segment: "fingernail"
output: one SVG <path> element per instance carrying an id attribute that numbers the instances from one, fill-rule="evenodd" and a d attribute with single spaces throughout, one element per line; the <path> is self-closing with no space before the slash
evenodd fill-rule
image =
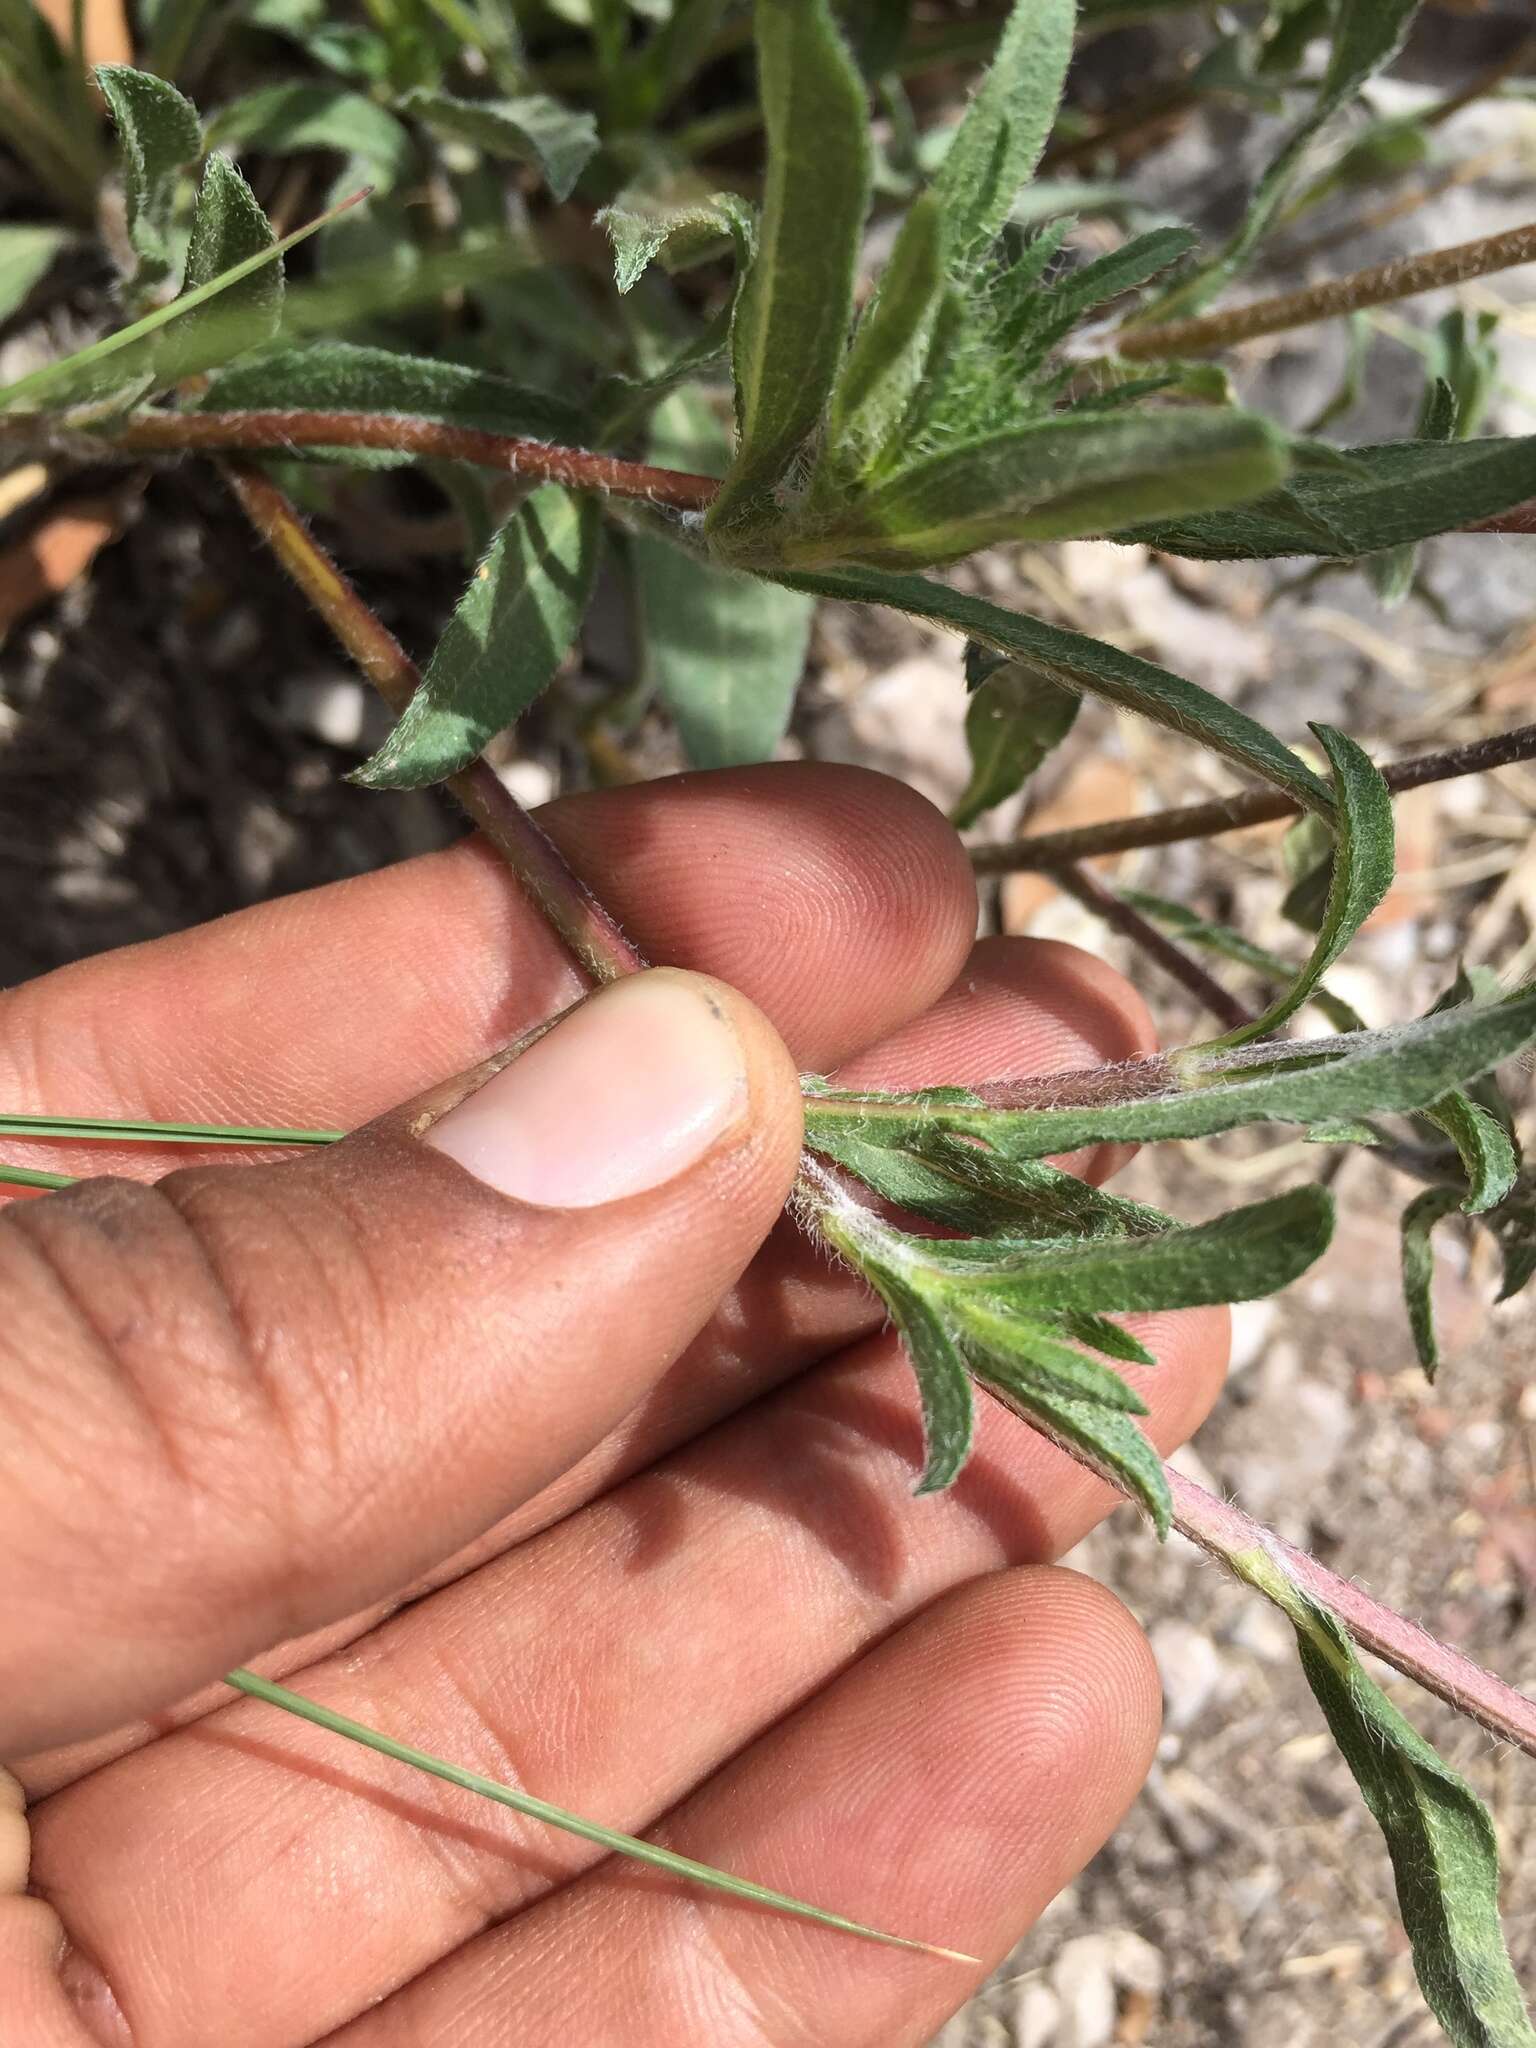
<path id="1" fill-rule="evenodd" d="M 696 1163 L 745 1112 L 749 1086 L 744 1049 L 715 990 L 695 977 L 664 969 L 620 980 L 597 993 L 432 1126 L 423 1139 L 500 1193 L 537 1206 L 581 1208 L 603 1204 L 655 1189 Z"/>
<path id="2" fill-rule="evenodd" d="M 20 1785 L 8 1772 L 0 1768 L 0 1896 L 19 1894 L 27 1884 L 30 1853 L 30 1832 L 25 1810 L 25 1796 Z"/>

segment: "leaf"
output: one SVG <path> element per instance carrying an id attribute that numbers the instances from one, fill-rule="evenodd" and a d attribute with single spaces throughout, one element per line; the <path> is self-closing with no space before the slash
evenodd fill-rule
<path id="1" fill-rule="evenodd" d="M 1401 1269 L 1405 1304 L 1419 1362 L 1432 1382 L 1440 1359 L 1433 1314 L 1432 1283 L 1434 1268 L 1431 1234 L 1434 1224 L 1463 1208 L 1466 1191 L 1450 1185 L 1427 1188 L 1406 1206 L 1401 1219 Z"/>
<path id="2" fill-rule="evenodd" d="M 952 275 L 970 271 L 984 257 L 1007 221 L 1019 193 L 1036 166 L 1054 122 L 1072 50 L 1075 0 L 1016 0 L 992 62 L 955 135 L 932 186 L 944 224 L 948 264 Z"/>
<path id="3" fill-rule="evenodd" d="M 119 132 L 128 235 L 138 261 L 130 289 L 136 300 L 169 278 L 173 268 L 169 229 L 177 182 L 182 168 L 199 157 L 203 148 L 201 125 L 194 105 L 165 80 L 124 65 L 101 65 L 95 74 Z"/>
<path id="4" fill-rule="evenodd" d="M 630 293 L 652 261 L 660 259 L 669 271 L 681 270 L 713 256 L 724 242 L 734 245 L 739 272 L 746 272 L 755 244 L 755 223 L 749 207 L 732 193 L 717 193 L 680 204 L 647 204 L 645 194 L 624 195 L 596 215 L 596 223 L 607 232 L 614 251 L 615 282 L 621 294 Z"/>
<path id="5" fill-rule="evenodd" d="M 1025 364 L 1036 365 L 1091 312 L 1142 285 L 1188 253 L 1198 240 L 1191 230 L 1176 226 L 1163 226 L 1130 237 L 1119 247 L 1086 263 L 1057 282 L 1049 292 L 1039 325 L 1031 332 Z"/>
<path id="6" fill-rule="evenodd" d="M 442 780 L 474 760 L 490 738 L 513 722 L 549 685 L 580 627 L 594 579 L 600 528 L 594 504 L 548 485 L 533 494 L 519 512 L 501 528 L 475 572 L 425 670 L 421 686 L 381 749 L 347 779 L 374 789 L 411 789 Z"/>
<path id="7" fill-rule="evenodd" d="M 1020 1362 L 999 1354 L 972 1359 L 972 1368 L 985 1386 L 1010 1409 L 1048 1437 L 1079 1452 L 1112 1483 L 1143 1504 L 1160 1539 L 1165 1538 L 1171 1524 L 1171 1501 L 1161 1459 L 1133 1420 L 1098 1403 L 1063 1393 L 1049 1379 Z"/>
<path id="8" fill-rule="evenodd" d="M 1480 1213 L 1493 1207 L 1507 1195 L 1516 1181 L 1519 1162 L 1509 1133 L 1497 1118 L 1463 1092 L 1455 1089 L 1420 1113 L 1452 1139 L 1468 1178 L 1468 1188 L 1463 1191 L 1462 1207 L 1469 1213 Z"/>
<path id="9" fill-rule="evenodd" d="M 354 183 L 356 175 L 365 175 L 379 194 L 388 193 L 405 176 L 414 154 L 409 133 L 395 116 L 363 94 L 338 86 L 313 82 L 291 82 L 264 87 L 248 93 L 215 115 L 209 123 L 209 145 L 272 154 L 290 154 L 313 150 L 339 152 L 349 160 L 341 182 Z"/>
<path id="10" fill-rule="evenodd" d="M 570 441 L 582 439 L 583 414 L 548 394 L 528 390 L 502 377 L 448 361 L 401 354 L 380 348 L 330 341 L 277 347 L 216 375 L 201 403 L 203 409 L 222 411 L 349 411 L 414 417 L 514 436 Z M 339 448 L 332 459 L 386 468 L 415 461 L 409 453 Z"/>
<path id="11" fill-rule="evenodd" d="M 1502 1302 L 1520 1293 L 1536 1273 L 1536 1183 L 1523 1171 L 1511 1192 L 1487 1220 L 1500 1246 L 1503 1264 L 1501 1285 L 1496 1299 Z"/>
<path id="12" fill-rule="evenodd" d="M 265 1702 L 367 1748 L 616 1853 L 685 1880 L 798 1917 L 885 1944 L 922 1950 L 962 1961 L 975 1961 L 954 1951 L 932 1949 L 930 1945 L 887 1934 L 677 1854 L 651 1843 L 585 1820 L 532 1795 L 458 1766 L 380 1733 L 246 1669 L 226 1673 L 225 1682 L 239 1692 Z"/>
<path id="13" fill-rule="evenodd" d="M 1403 1923 L 1411 1943 L 1416 1974 L 1427 2002 L 1455 2048 L 1531 2048 L 1536 2039 L 1503 1940 L 1498 1914 L 1499 1868 L 1494 1826 L 1470 1787 L 1436 1754 L 1367 1674 L 1338 1620 L 1292 1585 L 1280 1603 L 1295 1625 L 1303 1671 L 1368 1807 L 1387 1840 Z"/>
<path id="14" fill-rule="evenodd" d="M 470 101 L 418 87 L 400 101 L 402 111 L 420 119 L 437 134 L 472 145 L 490 155 L 532 164 L 539 170 L 555 199 L 568 200 L 581 173 L 597 150 L 599 141 L 596 119 L 588 110 L 577 111 L 544 94 Z"/>
<path id="15" fill-rule="evenodd" d="M 1005 1360 L 1016 1370 L 1028 1369 L 1052 1384 L 1061 1395 L 1083 1400 L 1123 1415 L 1143 1417 L 1150 1412 L 1147 1404 L 1117 1372 L 1055 1335 L 1048 1324 L 979 1302 L 968 1305 L 962 1343 L 978 1374 L 992 1361 Z"/>
<path id="16" fill-rule="evenodd" d="M 1258 723 L 1186 679 L 1095 639 L 1016 613 L 926 578 L 867 570 L 785 575 L 775 579 L 820 597 L 879 604 L 949 627 L 1009 658 L 1024 661 L 1059 684 L 1108 700 L 1193 739 L 1296 798 L 1305 808 L 1331 814 L 1332 799 L 1327 787 L 1301 760 Z"/>
<path id="17" fill-rule="evenodd" d="M 71 238 L 66 230 L 44 225 L 0 224 L 0 321 L 8 320 L 25 302 L 28 296 L 49 270 L 58 255 L 68 244 Z"/>
<path id="18" fill-rule="evenodd" d="M 973 1289 L 1016 1309 L 1060 1309 L 1095 1312 L 1177 1308 L 1256 1299 L 1284 1287 L 1306 1270 L 1327 1247 L 1333 1228 L 1333 1204 L 1325 1189 L 1310 1184 L 1195 1226 L 1173 1226 L 1145 1235 L 1040 1240 L 984 1239 L 906 1239 L 911 1264 L 942 1276 L 947 1298 L 958 1301 Z"/>
<path id="19" fill-rule="evenodd" d="M 1311 108 L 1288 136 L 1259 179 L 1240 225 L 1218 256 L 1156 306 L 1158 320 L 1182 317 L 1200 310 L 1236 275 L 1267 231 L 1292 185 L 1311 140 L 1402 47 L 1420 0 L 1339 0 L 1326 72 Z"/>
<path id="20" fill-rule="evenodd" d="M 1455 1088 L 1465 1086 L 1536 1039 L 1536 989 L 1534 985 L 1487 1007 L 1450 1009 L 1386 1031 L 1354 1033 L 1341 1038 L 1242 1049 L 1226 1056 L 1227 1068 L 1217 1079 L 1196 1060 L 1185 1068 L 1187 1085 L 1179 1086 L 1175 1060 L 1154 1060 L 1120 1069 L 1121 1091 L 1116 1099 L 1053 1108 L 993 1110 L 977 1098 L 881 1097 L 816 1093 L 805 1100 L 807 1140 L 817 1150 L 835 1145 L 834 1123 L 858 1136 L 888 1124 L 895 1135 L 931 1149 L 946 1132 L 962 1147 L 982 1142 L 1005 1160 L 1036 1159 L 1095 1143 L 1201 1137 L 1263 1121 L 1309 1125 L 1344 1118 L 1420 1110 Z"/>
<path id="21" fill-rule="evenodd" d="M 1110 537 L 1125 544 L 1143 544 L 1163 552 L 1210 560 L 1263 559 L 1302 555 L 1345 560 L 1421 540 L 1499 515 L 1536 494 L 1536 435 L 1532 436 L 1444 443 L 1411 440 L 1342 450 L 1354 472 L 1298 472 L 1281 491 L 1220 515 L 1141 523 L 1120 529 Z"/>
<path id="22" fill-rule="evenodd" d="M 993 670 L 974 692 L 967 710 L 965 731 L 972 762 L 970 779 L 950 817 L 956 829 L 965 829 L 1000 802 L 1017 792 L 1071 729 L 1081 702 L 1081 695 L 1021 662 L 1005 662 Z"/>
<path id="23" fill-rule="evenodd" d="M 851 477 L 877 466 L 923 372 L 937 312 L 946 284 L 944 225 L 939 196 L 931 191 L 922 195 L 909 211 L 891 255 L 855 331 L 831 398 L 826 462 L 833 475 Z"/>
<path id="24" fill-rule="evenodd" d="M 732 332 L 738 435 L 736 458 L 706 523 L 719 536 L 761 523 L 771 513 L 765 502 L 819 422 L 842 359 L 852 313 L 853 290 L 871 181 L 864 87 L 823 0 L 758 0 L 756 15 L 759 87 L 767 134 L 767 159 L 758 251 L 737 299 Z"/>
<path id="25" fill-rule="evenodd" d="M 50 406 L 114 393 L 126 387 L 143 388 L 146 352 L 139 345 L 237 285 L 267 263 L 279 261 L 289 249 L 308 238 L 365 195 L 359 192 L 276 242 L 262 248 L 204 284 L 183 291 L 179 297 L 67 357 L 49 363 L 0 391 L 0 410 L 14 408 L 20 399 L 35 401 L 46 392 Z"/>
<path id="26" fill-rule="evenodd" d="M 253 270 L 214 300 L 169 330 L 157 353 L 157 378 L 168 385 L 208 370 L 244 350 L 270 341 L 280 324 L 284 290 L 281 264 L 268 262 Z M 189 291 L 209 284 L 229 269 L 272 250 L 276 238 L 266 215 L 242 175 L 226 157 L 214 151 L 206 161 L 188 248 L 184 283 Z"/>
<path id="27" fill-rule="evenodd" d="M 1297 967 L 1227 925 L 1205 920 L 1186 907 L 1145 891 L 1122 887 L 1117 891 L 1124 902 L 1178 934 L 1182 941 L 1249 968 L 1282 987 L 1289 985 L 1297 974 Z M 1305 1000 L 1318 1008 L 1339 1033 L 1366 1029 L 1358 1011 L 1323 987 L 1313 986 Z"/>
<path id="28" fill-rule="evenodd" d="M 828 517 L 836 522 L 771 542 L 777 562 L 796 568 L 844 563 L 899 568 L 944 564 L 1002 541 L 1061 539 L 1091 534 L 1174 509 L 1230 505 L 1265 494 L 1289 467 L 1285 439 L 1268 421 L 1234 409 L 1185 409 L 1049 419 L 926 458 L 861 492 Z"/>
<path id="29" fill-rule="evenodd" d="M 1335 845 L 1326 911 L 1312 955 L 1284 993 L 1260 1017 L 1209 1042 L 1210 1048 L 1233 1047 L 1268 1036 L 1312 998 L 1323 977 L 1391 887 L 1395 867 L 1392 799 L 1384 778 L 1356 743 L 1331 727 L 1317 723 L 1312 728 L 1328 758 L 1333 775 L 1336 804 Z"/>

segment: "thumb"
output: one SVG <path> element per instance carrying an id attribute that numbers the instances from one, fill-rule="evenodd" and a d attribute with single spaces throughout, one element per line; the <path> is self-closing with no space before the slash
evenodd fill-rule
<path id="1" fill-rule="evenodd" d="M 692 1339 L 772 1227 L 792 1183 L 800 1136 L 799 1084 L 784 1045 L 745 997 L 700 976 L 660 969 L 593 995 L 512 1062 L 496 1062 L 317 1154 L 277 1164 L 177 1171 L 154 1186 L 103 1178 L 0 1214 L 0 1756 L 76 1739 L 155 1708 L 271 1643 L 341 1616 L 398 1588 L 526 1499 L 609 1431 Z"/>

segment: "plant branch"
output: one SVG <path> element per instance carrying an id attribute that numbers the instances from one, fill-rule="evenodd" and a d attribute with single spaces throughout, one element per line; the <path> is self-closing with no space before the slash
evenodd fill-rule
<path id="1" fill-rule="evenodd" d="M 1056 869 L 1094 855 L 1208 837 L 1299 813 L 1299 806 L 1283 792 L 1258 789 L 1222 799 L 1026 837 L 1009 844 L 975 847 L 970 854 L 977 875 Z M 1384 765 L 1381 772 L 1393 793 L 1536 758 L 1535 724 L 1434 753 Z M 1536 500 L 1526 507 L 1532 522 L 1525 530 L 1536 531 Z"/>
<path id="2" fill-rule="evenodd" d="M 1071 862 L 1049 870 L 1050 877 L 1058 886 L 1158 964 L 1225 1027 L 1243 1029 L 1254 1021 L 1252 1013 L 1196 961 L 1131 905 L 1105 887 L 1089 871 Z"/>
<path id="3" fill-rule="evenodd" d="M 483 759 L 450 778 L 447 786 L 468 816 L 500 853 L 534 903 L 595 982 L 609 981 L 644 964 L 615 921 L 570 868 L 552 840 L 509 792 Z M 223 475 L 252 525 L 396 715 L 405 709 L 421 680 L 417 667 L 309 532 L 290 500 L 271 480 L 249 464 L 224 464 Z"/>
<path id="4" fill-rule="evenodd" d="M 704 510 L 719 490 L 718 479 L 478 429 L 399 415 L 341 411 L 143 412 L 132 415 L 98 436 L 125 451 L 139 454 L 234 451 L 279 453 L 307 447 L 349 447 L 381 449 L 432 459 L 461 462 L 507 474 L 689 510 Z"/>
<path id="5" fill-rule="evenodd" d="M 1112 349 L 1121 359 L 1138 360 L 1205 355 L 1263 335 L 1281 332 L 1483 276 L 1536 260 L 1536 222 L 1495 235 L 1410 257 L 1397 258 L 1315 285 L 1203 316 L 1147 326 L 1123 326 L 1114 333 Z"/>

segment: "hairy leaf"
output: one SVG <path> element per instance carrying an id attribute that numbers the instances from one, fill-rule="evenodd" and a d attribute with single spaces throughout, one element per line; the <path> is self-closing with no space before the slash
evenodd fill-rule
<path id="1" fill-rule="evenodd" d="M 756 13 L 759 89 L 767 134 L 767 160 L 758 252 L 737 299 L 732 332 L 739 446 L 727 481 L 709 516 L 710 527 L 722 536 L 771 516 L 764 503 L 818 424 L 841 362 L 852 312 L 854 283 L 869 192 L 870 170 L 864 88 L 824 0 L 758 0 Z"/>
<path id="2" fill-rule="evenodd" d="M 156 370 L 159 381 L 172 384 L 215 367 L 243 351 L 269 342 L 280 324 L 284 292 L 282 266 L 274 261 L 252 271 L 243 280 L 168 330 L 157 353 Z M 185 286 L 190 291 L 210 283 L 222 273 L 272 248 L 276 238 L 266 215 L 242 175 L 226 157 L 214 151 L 205 164 L 186 260 Z"/>
<path id="3" fill-rule="evenodd" d="M 1498 1914 L 1499 1868 L 1494 1826 L 1470 1787 L 1435 1753 L 1368 1675 L 1339 1621 L 1293 1586 L 1281 1603 L 1295 1625 L 1303 1671 L 1390 1851 L 1403 1923 L 1411 1942 L 1416 1973 L 1426 2001 L 1456 2048 L 1531 2048 L 1536 2039 L 1503 1940 Z"/>
<path id="4" fill-rule="evenodd" d="M 404 177 L 412 157 L 411 136 L 395 116 L 362 93 L 325 83 L 294 82 L 262 87 L 243 96 L 213 117 L 209 125 L 209 145 L 274 154 L 289 154 L 311 150 L 339 152 L 349 160 L 342 182 L 352 183 L 357 175 L 365 176 L 379 194 L 387 193 Z"/>
<path id="5" fill-rule="evenodd" d="M 1295 797 L 1304 807 L 1331 814 L 1332 798 L 1326 784 L 1261 725 L 1186 679 L 1090 637 L 1016 613 L 922 577 L 867 570 L 781 576 L 785 584 L 821 597 L 880 604 L 949 627 L 1011 659 L 1021 660 L 1060 683 L 1133 710 L 1198 742 Z"/>
<path id="6" fill-rule="evenodd" d="M 1536 494 L 1536 440 L 1536 436 L 1443 443 L 1411 440 L 1344 450 L 1352 471 L 1311 471 L 1294 474 L 1282 490 L 1221 515 L 1148 522 L 1120 529 L 1110 537 L 1127 544 L 1141 543 L 1163 552 L 1211 560 L 1260 559 L 1302 555 L 1343 560 L 1422 540 L 1502 513 Z"/>
<path id="7" fill-rule="evenodd" d="M 1271 1034 L 1313 997 L 1322 978 L 1390 888 L 1395 868 L 1392 796 L 1380 772 L 1354 742 L 1331 727 L 1319 724 L 1312 726 L 1332 768 L 1336 803 L 1335 844 L 1326 911 L 1313 953 L 1289 987 L 1260 1017 L 1210 1042 L 1211 1048 L 1234 1047 Z"/>
<path id="8" fill-rule="evenodd" d="M 1434 1264 L 1431 1236 L 1434 1224 L 1463 1208 L 1465 1190 L 1447 1185 L 1427 1188 L 1409 1203 L 1401 1217 L 1401 1264 L 1404 1298 L 1417 1356 L 1428 1378 L 1432 1380 L 1441 1360 L 1433 1316 L 1432 1287 Z"/>
<path id="9" fill-rule="evenodd" d="M 1081 695 L 1020 661 L 999 664 L 974 691 L 966 715 L 965 730 L 972 763 L 970 779 L 951 815 L 956 829 L 966 829 L 990 809 L 1017 792 L 1071 729 L 1081 702 Z"/>
<path id="10" fill-rule="evenodd" d="M 427 667 L 415 697 L 381 749 L 348 779 L 372 788 L 412 788 L 444 779 L 473 760 L 493 735 L 512 723 L 552 680 L 581 623 L 595 575 L 599 535 L 598 515 L 590 500 L 578 499 L 555 485 L 534 492 L 516 516 L 503 526 L 475 572 Z"/>
<path id="11" fill-rule="evenodd" d="M 947 281 L 943 216 L 939 196 L 931 191 L 921 196 L 910 210 L 870 302 L 862 314 L 831 398 L 827 461 L 834 476 L 852 476 L 880 465 L 891 437 L 923 373 L 934 324 Z"/>
<path id="12" fill-rule="evenodd" d="M 1421 1114 L 1453 1140 L 1468 1178 L 1462 1205 L 1469 1214 L 1488 1210 L 1504 1198 L 1515 1183 L 1519 1162 L 1509 1132 L 1494 1115 L 1457 1089 L 1426 1108 Z"/>
<path id="13" fill-rule="evenodd" d="M 808 1143 L 831 1150 L 833 1124 L 865 1138 L 873 1128 L 894 1127 L 908 1145 L 931 1145 L 946 1130 L 962 1144 L 981 1142 L 1006 1159 L 1037 1159 L 1094 1143 L 1200 1137 L 1263 1121 L 1309 1125 L 1344 1118 L 1420 1110 L 1524 1049 L 1536 1036 L 1536 987 L 1529 987 L 1485 1008 L 1454 1008 L 1390 1030 L 1246 1049 L 1226 1055 L 1224 1071 L 1191 1059 L 1181 1068 L 1172 1060 L 1156 1060 L 1121 1069 L 1121 1088 L 1112 1096 L 1113 1069 L 1094 1085 L 1107 1099 L 1055 1107 L 993 1110 L 978 1097 L 955 1101 L 957 1091 L 904 1097 L 816 1094 L 805 1102 Z"/>
<path id="14" fill-rule="evenodd" d="M 590 112 L 571 109 L 549 95 L 533 94 L 510 98 L 467 100 L 419 87 L 401 100 L 402 111 L 420 119 L 437 134 L 466 143 L 490 155 L 532 164 L 539 170 L 556 200 L 568 199 L 580 175 L 598 147 L 597 121 Z"/>
<path id="15" fill-rule="evenodd" d="M 220 411 L 353 411 L 415 417 L 507 435 L 568 441 L 581 437 L 582 414 L 547 394 L 527 390 L 504 378 L 455 363 L 340 342 L 319 342 L 279 347 L 217 374 L 201 402 L 205 409 Z M 399 466 L 416 458 L 393 451 L 337 449 L 334 459 L 364 463 L 371 467 Z"/>
<path id="16" fill-rule="evenodd" d="M 1171 1521 L 1171 1502 L 1161 1458 L 1131 1417 L 1091 1401 L 1061 1391 L 1058 1385 L 1023 1361 L 979 1352 L 969 1361 L 978 1378 L 1003 1404 L 1051 1438 L 1083 1455 L 1103 1476 L 1143 1504 L 1160 1538 L 1167 1536 Z"/>
<path id="17" fill-rule="evenodd" d="M 644 193 L 623 194 L 596 216 L 596 223 L 607 232 L 614 251 L 615 282 L 620 293 L 630 293 L 650 264 L 659 259 L 669 271 L 680 270 L 714 255 L 723 242 L 734 244 L 739 273 L 747 269 L 755 244 L 755 222 L 749 207 L 734 194 L 721 192 L 683 202 L 660 204 L 649 201 Z"/>
<path id="18" fill-rule="evenodd" d="M 124 65 L 103 65 L 95 74 L 119 132 L 128 233 L 138 263 L 130 287 L 136 301 L 170 277 L 174 265 L 168 229 L 180 171 L 202 153 L 202 129 L 195 107 L 166 80 Z"/>
<path id="19" fill-rule="evenodd" d="M 1284 437 L 1264 419 L 1233 409 L 1189 409 L 1052 418 L 929 457 L 858 494 L 826 517 L 833 522 L 825 532 L 815 524 L 777 544 L 779 559 L 793 567 L 854 563 L 897 568 L 943 564 L 1002 541 L 1059 539 L 1092 534 L 1176 509 L 1236 504 L 1268 492 L 1290 467 Z"/>

